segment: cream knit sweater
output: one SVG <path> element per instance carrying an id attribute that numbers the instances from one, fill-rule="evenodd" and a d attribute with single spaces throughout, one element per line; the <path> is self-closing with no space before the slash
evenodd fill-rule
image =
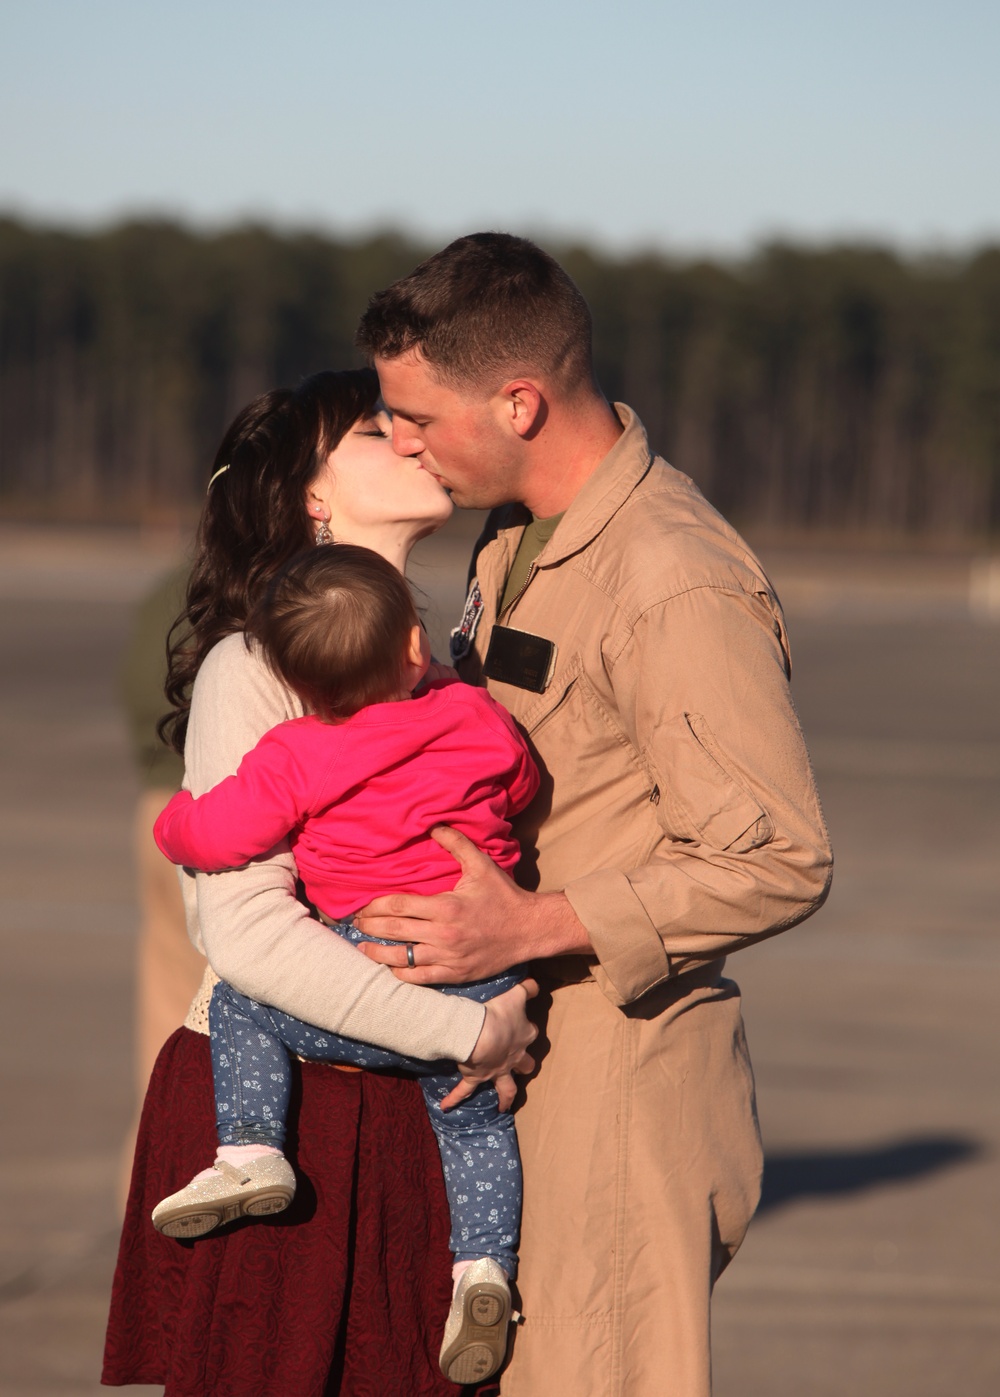
<path id="1" fill-rule="evenodd" d="M 288 845 L 284 842 L 268 856 L 236 870 L 211 875 L 180 870 L 190 938 L 206 955 L 213 971 L 243 993 L 316 1026 L 420 1058 L 465 1061 L 474 1049 L 486 1014 L 483 1004 L 400 981 L 314 918 L 295 897 L 296 868 Z M 300 701 L 279 683 L 256 650 L 248 650 L 242 634 L 232 634 L 217 644 L 204 660 L 195 683 L 185 751 L 185 784 L 197 797 L 237 769 L 241 759 L 268 729 L 303 712 Z M 211 977 L 192 1007 L 187 1025 L 202 1030 Z"/>

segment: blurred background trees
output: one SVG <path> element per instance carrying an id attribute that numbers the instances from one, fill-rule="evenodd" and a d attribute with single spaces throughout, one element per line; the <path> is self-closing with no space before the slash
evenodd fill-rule
<path id="1" fill-rule="evenodd" d="M 1000 527 L 1000 247 L 961 257 L 907 260 L 877 247 L 805 248 L 775 245 L 740 263 L 678 261 L 652 255 L 615 259 L 578 247 L 552 247 L 579 283 L 594 310 L 599 376 L 607 393 L 636 407 L 657 449 L 694 478 L 717 506 L 740 523 L 782 532 L 821 529 L 853 534 L 978 539 Z M 163 221 L 132 222 L 94 233 L 58 231 L 3 218 L 0 222 L 0 512 L 8 517 L 121 521 L 185 515 L 200 501 L 217 439 L 231 415 L 254 394 L 321 368 L 354 363 L 353 330 L 370 293 L 410 269 L 428 249 L 391 235 L 356 242 L 249 226 L 206 235 Z"/>

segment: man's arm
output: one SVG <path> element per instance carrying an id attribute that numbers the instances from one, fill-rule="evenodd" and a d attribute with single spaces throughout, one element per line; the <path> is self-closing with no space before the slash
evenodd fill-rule
<path id="1" fill-rule="evenodd" d="M 630 1002 L 661 980 L 710 961 L 804 920 L 823 903 L 830 883 L 832 856 L 806 749 L 791 698 L 780 614 L 766 595 L 708 586 L 692 589 L 650 609 L 640 618 L 612 676 L 624 726 L 657 786 L 656 817 L 665 837 L 652 860 L 631 870 L 597 870 L 567 887 L 567 897 L 587 929 L 601 963 L 597 974 L 606 993 L 618 1002 Z"/>
<path id="2" fill-rule="evenodd" d="M 453 891 L 427 896 L 396 893 L 377 898 L 354 919 L 364 933 L 397 941 L 399 946 L 362 944 L 358 947 L 369 959 L 392 967 L 397 977 L 415 984 L 466 983 L 490 977 L 520 962 L 572 953 L 594 954 L 588 933 L 563 892 L 533 894 L 522 889 L 465 835 L 449 827 L 437 827 L 431 834 L 457 860 L 463 872 Z M 413 943 L 414 968 L 408 968 L 405 942 Z"/>

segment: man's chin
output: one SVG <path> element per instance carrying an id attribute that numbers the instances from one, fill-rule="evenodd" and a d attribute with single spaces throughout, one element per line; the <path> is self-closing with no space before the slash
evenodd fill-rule
<path id="1" fill-rule="evenodd" d="M 472 510 L 490 510 L 508 501 L 491 497 L 486 497 L 485 493 L 473 490 L 467 492 L 460 487 L 446 487 L 454 505 L 457 509 Z"/>

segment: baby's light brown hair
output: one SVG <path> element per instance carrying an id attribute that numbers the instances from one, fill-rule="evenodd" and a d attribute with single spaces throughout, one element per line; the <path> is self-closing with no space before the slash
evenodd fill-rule
<path id="1" fill-rule="evenodd" d="M 333 722 L 343 720 L 367 705 L 394 698 L 400 690 L 412 628 L 419 623 L 410 591 L 402 575 L 376 552 L 359 546 L 335 543 L 312 548 L 290 560 L 272 581 L 263 600 L 248 622 L 247 632 L 258 640 L 273 671 L 320 719 Z"/>

